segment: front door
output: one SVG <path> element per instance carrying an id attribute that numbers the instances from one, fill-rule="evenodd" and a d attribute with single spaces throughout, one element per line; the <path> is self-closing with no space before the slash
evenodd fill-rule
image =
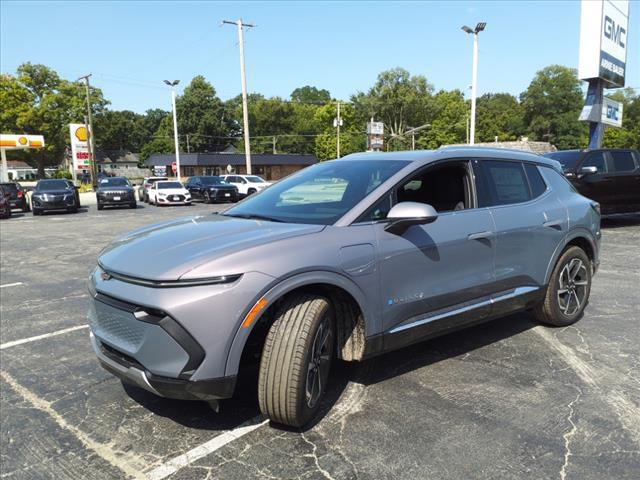
<path id="1" fill-rule="evenodd" d="M 381 281 L 381 305 L 384 331 L 391 334 L 385 338 L 385 347 L 393 348 L 387 342 L 410 343 L 459 324 L 459 320 L 469 323 L 484 318 L 489 312 L 489 300 L 494 279 L 494 226 L 489 209 L 476 207 L 475 189 L 469 164 L 465 161 L 451 161 L 432 166 L 400 185 L 395 194 L 395 201 L 416 201 L 432 205 L 439 214 L 435 222 L 425 225 L 415 225 L 398 234 L 385 231 L 386 222 L 375 224 Z"/>

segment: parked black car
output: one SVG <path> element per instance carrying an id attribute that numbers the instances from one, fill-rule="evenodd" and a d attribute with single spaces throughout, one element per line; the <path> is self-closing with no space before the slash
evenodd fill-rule
<path id="1" fill-rule="evenodd" d="M 20 184 L 16 182 L 8 182 L 4 183 L 0 183 L 0 188 L 10 202 L 11 208 L 13 209 L 18 208 L 27 213 L 30 209 L 26 193 Z"/>
<path id="2" fill-rule="evenodd" d="M 74 185 L 70 181 L 62 179 L 45 179 L 38 181 L 32 195 L 32 210 L 34 216 L 42 214 L 45 210 L 65 210 L 71 213 L 77 213 L 79 206 L 78 197 L 79 195 Z"/>
<path id="3" fill-rule="evenodd" d="M 0 188 L 0 218 L 7 219 L 11 217 L 12 213 L 11 209 L 10 200 L 8 196 L 4 194 L 3 190 Z"/>
<path id="4" fill-rule="evenodd" d="M 582 195 L 600 203 L 602 214 L 625 213 L 640 212 L 640 151 L 631 149 L 599 149 L 595 150 L 568 150 L 549 153 L 544 156 L 557 160 L 561 163 L 565 175 Z"/>
<path id="5" fill-rule="evenodd" d="M 96 189 L 97 209 L 101 210 L 106 206 L 126 206 L 130 208 L 136 208 L 137 204 L 134 189 L 127 178 L 121 177 L 105 177 L 98 180 L 97 191 Z"/>
<path id="6" fill-rule="evenodd" d="M 237 188 L 225 182 L 218 176 L 197 176 L 189 178 L 185 187 L 191 194 L 192 200 L 201 200 L 205 203 L 220 202 L 237 202 L 239 197 Z"/>

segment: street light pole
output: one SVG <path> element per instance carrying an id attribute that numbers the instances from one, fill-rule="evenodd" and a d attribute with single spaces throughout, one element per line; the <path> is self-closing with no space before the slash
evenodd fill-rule
<path id="1" fill-rule="evenodd" d="M 179 151 L 179 142 L 177 121 L 176 98 L 175 90 L 175 86 L 179 84 L 179 80 L 174 80 L 173 82 L 166 80 L 163 82 L 171 87 L 172 100 L 173 120 L 174 134 L 175 148 L 175 152 L 177 175 L 178 181 L 181 181 L 181 175 Z"/>
<path id="2" fill-rule="evenodd" d="M 230 21 L 224 20 L 222 24 L 229 24 L 236 25 L 238 30 L 241 78 L 243 108 L 243 125 L 245 149 L 246 171 L 248 175 L 252 174 L 250 143 L 249 124 L 247 98 L 247 92 L 245 68 L 244 53 L 244 48 L 243 27 L 255 27 L 251 24 L 244 24 L 241 18 L 236 21 Z"/>
<path id="3" fill-rule="evenodd" d="M 87 115 L 88 123 L 87 134 L 89 138 L 88 144 L 90 152 L 91 169 L 92 175 L 92 185 L 97 186 L 97 162 L 94 138 L 94 134 L 90 96 L 89 78 L 92 74 L 88 74 L 78 79 L 79 80 L 84 80 L 85 84 L 87 108 Z"/>
<path id="4" fill-rule="evenodd" d="M 475 145 L 475 131 L 476 109 L 477 83 L 478 46 L 478 34 L 486 28 L 486 22 L 479 22 L 473 30 L 466 25 L 462 27 L 462 30 L 473 35 L 473 58 L 472 73 L 471 96 L 471 112 L 469 145 Z"/>

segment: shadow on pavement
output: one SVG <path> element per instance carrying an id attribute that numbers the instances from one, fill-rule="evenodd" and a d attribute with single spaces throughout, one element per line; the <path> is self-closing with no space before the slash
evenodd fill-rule
<path id="1" fill-rule="evenodd" d="M 601 228 L 606 229 L 611 229 L 628 227 L 633 226 L 640 226 L 640 214 L 621 214 L 619 215 L 614 215 L 604 216 L 601 221 Z"/>

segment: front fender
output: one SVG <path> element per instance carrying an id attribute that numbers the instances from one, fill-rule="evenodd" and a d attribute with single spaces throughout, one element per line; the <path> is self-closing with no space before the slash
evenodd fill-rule
<path id="1" fill-rule="evenodd" d="M 240 360 L 246 343 L 253 329 L 265 311 L 286 294 L 301 287 L 314 284 L 325 284 L 340 288 L 347 292 L 355 299 L 362 313 L 365 324 L 365 335 L 370 336 L 377 332 L 380 327 L 379 314 L 367 299 L 360 287 L 349 278 L 339 273 L 324 271 L 311 271 L 299 273 L 271 285 L 255 298 L 255 302 L 263 298 L 267 302 L 249 328 L 243 328 L 240 324 L 229 351 L 225 368 L 225 376 L 238 374 Z M 242 316 L 243 320 L 256 303 L 248 306 Z"/>

